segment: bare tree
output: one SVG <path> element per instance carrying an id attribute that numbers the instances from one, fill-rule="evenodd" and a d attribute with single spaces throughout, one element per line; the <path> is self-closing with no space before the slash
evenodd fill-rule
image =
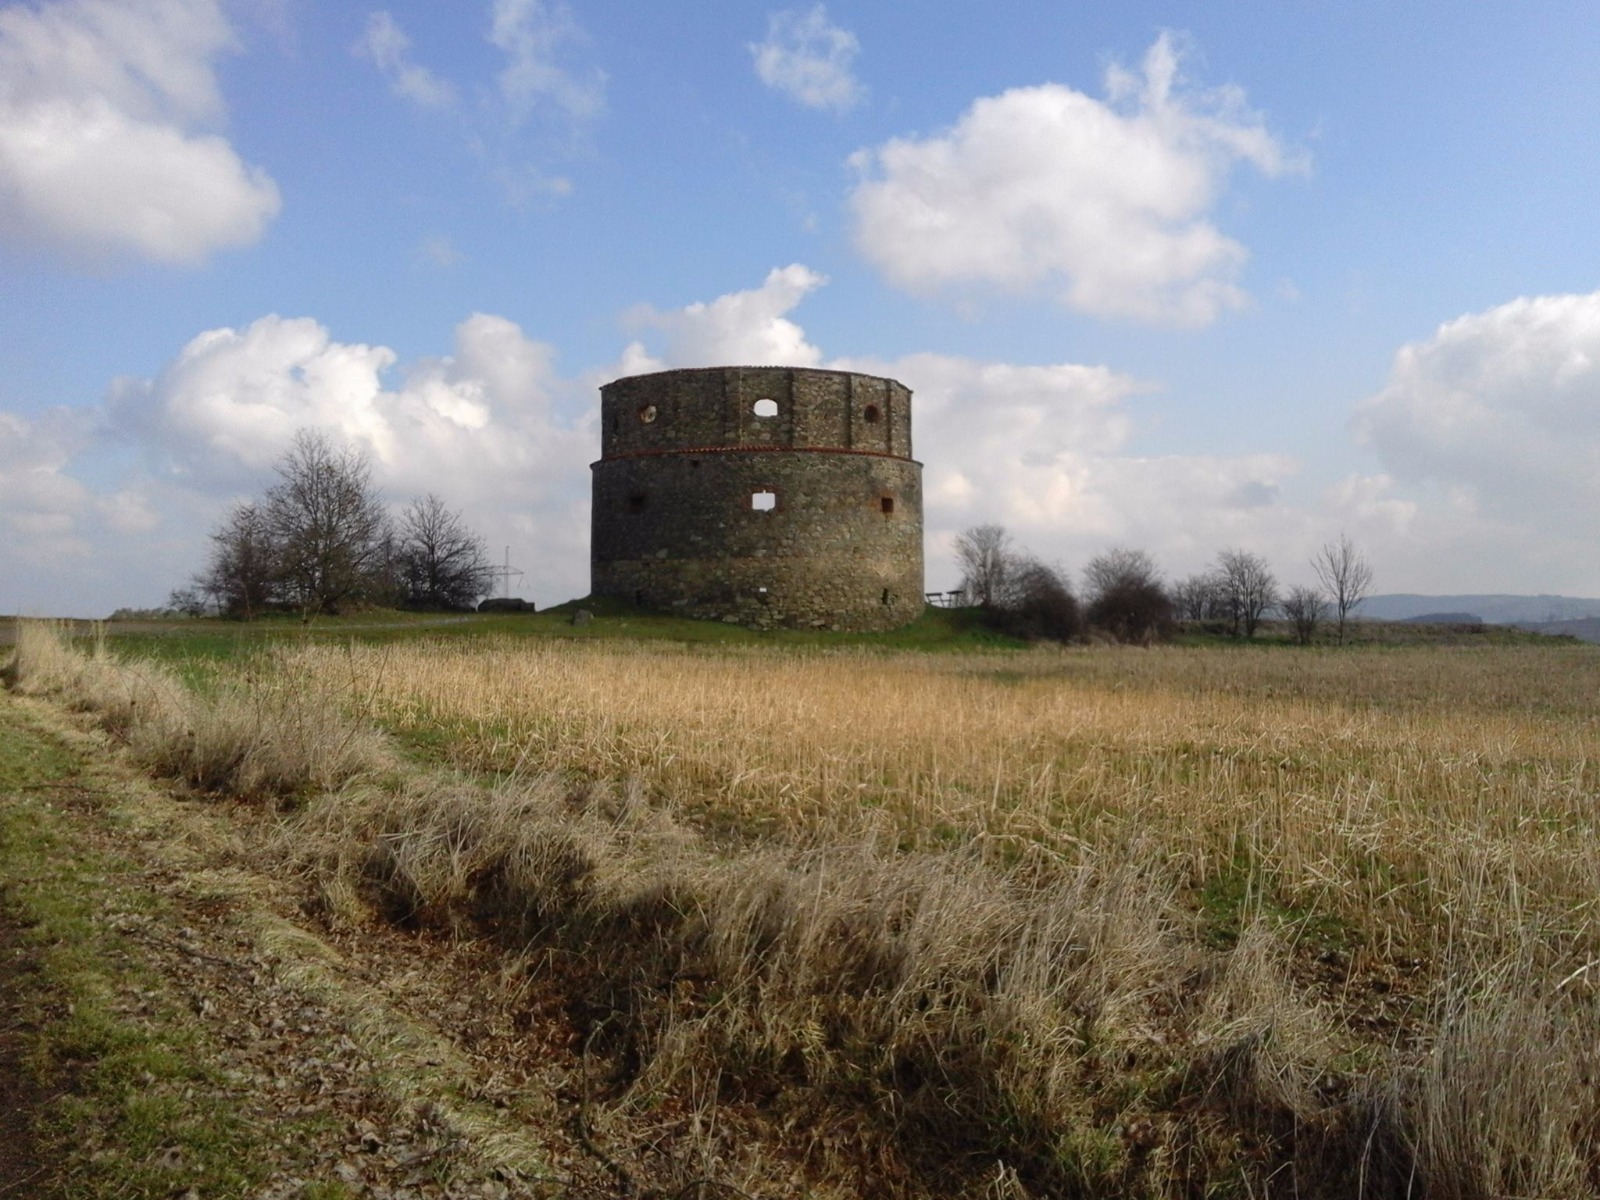
<path id="1" fill-rule="evenodd" d="M 211 601 L 207 593 L 197 581 L 175 589 L 168 596 L 167 611 L 189 617 L 200 617 L 205 615 L 211 606 Z"/>
<path id="2" fill-rule="evenodd" d="M 1119 641 L 1146 643 L 1169 632 L 1172 619 L 1172 603 L 1161 583 L 1160 574 L 1153 560 L 1143 551 L 1117 547 L 1096 556 L 1084 568 L 1088 619 L 1091 624 L 1108 632 Z"/>
<path id="3" fill-rule="evenodd" d="M 1220 619 L 1228 614 L 1224 584 L 1213 571 L 1190 576 L 1171 586 L 1169 593 L 1177 619 L 1198 621 Z"/>
<path id="4" fill-rule="evenodd" d="M 301 430 L 275 467 L 280 481 L 267 491 L 264 506 L 266 526 L 277 549 L 277 582 L 284 600 L 306 613 L 336 613 L 348 603 L 380 599 L 385 591 L 390 544 L 388 517 L 370 477 L 370 465 L 365 455 L 349 447 L 336 448 L 322 432 Z"/>
<path id="5" fill-rule="evenodd" d="M 431 494 L 413 499 L 400 516 L 396 536 L 396 568 L 407 606 L 430 609 L 464 609 L 491 590 L 493 577 L 485 543 L 464 524 L 459 513 L 450 511 L 438 496 Z"/>
<path id="6" fill-rule="evenodd" d="M 1022 553 L 1006 553 L 1003 578 L 991 601 L 992 625 L 1003 632 L 1030 640 L 1044 639 L 1065 642 L 1078 636 L 1081 625 L 1079 608 L 1062 571 Z"/>
<path id="7" fill-rule="evenodd" d="M 220 528 L 213 532 L 211 558 L 204 572 L 195 578 L 194 588 L 212 599 L 222 615 L 251 620 L 272 602 L 278 558 L 277 549 L 264 512 L 255 502 L 239 502 L 232 507 Z"/>
<path id="8" fill-rule="evenodd" d="M 1297 644 L 1309 645 L 1313 638 L 1316 627 L 1327 611 L 1328 603 L 1322 592 L 1314 587 L 1296 586 L 1287 593 L 1280 606 L 1285 617 L 1290 622 Z"/>
<path id="9" fill-rule="evenodd" d="M 1092 603 L 1110 591 L 1132 580 L 1143 582 L 1159 580 L 1159 573 L 1153 561 L 1146 552 L 1122 547 L 1113 547 L 1094 557 L 1082 568 L 1086 598 Z"/>
<path id="10" fill-rule="evenodd" d="M 1240 550 L 1227 550 L 1218 555 L 1216 572 L 1223 585 L 1232 634 L 1253 638 L 1263 614 L 1277 602 L 1277 587 L 1275 577 L 1263 558 L 1251 552 Z"/>
<path id="11" fill-rule="evenodd" d="M 1002 526 L 995 524 L 982 524 L 969 529 L 955 537 L 954 548 L 957 561 L 963 572 L 962 589 L 969 604 L 991 606 L 996 602 L 1004 585 L 1008 560 L 1011 556 L 1011 538 Z"/>
<path id="12" fill-rule="evenodd" d="M 1373 580 L 1373 572 L 1369 562 L 1345 533 L 1341 533 L 1338 541 L 1325 544 L 1311 562 L 1320 583 L 1330 598 L 1336 621 L 1338 644 L 1344 644 L 1347 617 L 1369 593 Z"/>

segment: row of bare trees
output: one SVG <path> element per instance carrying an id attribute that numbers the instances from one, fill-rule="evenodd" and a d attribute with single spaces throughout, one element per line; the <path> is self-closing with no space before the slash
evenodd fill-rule
<path id="1" fill-rule="evenodd" d="M 260 499 L 238 502 L 211 536 L 212 552 L 205 569 L 172 595 L 173 606 L 190 612 L 212 610 L 247 619 L 276 608 L 307 614 L 335 614 L 355 605 L 383 603 L 438 610 L 466 608 L 491 589 L 492 569 L 484 543 L 436 494 L 414 498 L 396 517 L 390 513 L 372 481 L 370 463 L 360 451 L 336 445 L 320 432 L 301 430 L 275 467 L 278 479 Z"/>
<path id="2" fill-rule="evenodd" d="M 1189 620 L 1225 620 L 1232 635 L 1253 637 L 1263 617 L 1275 612 L 1288 622 L 1297 642 L 1309 645 L 1319 624 L 1331 615 L 1335 622 L 1337 642 L 1343 645 L 1351 613 L 1370 592 L 1374 575 L 1369 561 L 1348 536 L 1342 533 L 1338 540 L 1326 543 L 1310 561 L 1318 586 L 1296 585 L 1283 592 L 1266 561 L 1252 552 L 1237 550 L 1222 551 L 1212 569 L 1179 582 L 1170 589 L 1178 615 Z"/>
<path id="3" fill-rule="evenodd" d="M 997 627 L 1026 636 L 1066 640 L 1079 634 L 1085 624 L 1120 641 L 1147 643 L 1169 635 L 1175 620 L 1223 623 L 1232 637 L 1254 638 L 1264 618 L 1280 614 L 1301 644 L 1309 644 L 1318 626 L 1331 615 L 1336 622 L 1337 640 L 1342 645 L 1351 613 L 1371 589 L 1373 573 L 1369 562 L 1347 535 L 1324 545 L 1310 562 L 1319 586 L 1298 585 L 1281 592 L 1275 573 L 1260 555 L 1241 549 L 1224 549 L 1209 569 L 1168 585 L 1148 553 L 1117 547 L 1092 558 L 1082 571 L 1086 603 L 1081 612 L 1062 568 L 1047 566 L 1016 546 L 1001 525 L 979 525 L 957 536 L 954 546 L 967 602 L 993 614 Z M 1056 615 L 1054 622 L 1042 622 L 1034 615 L 1045 609 Z"/>

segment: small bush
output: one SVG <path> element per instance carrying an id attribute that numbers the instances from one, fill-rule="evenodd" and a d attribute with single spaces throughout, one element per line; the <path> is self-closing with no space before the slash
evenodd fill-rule
<path id="1" fill-rule="evenodd" d="M 991 626 L 1000 632 L 1029 640 L 1071 641 L 1081 633 L 1081 621 L 1077 602 L 1061 573 L 1031 558 L 1017 557 L 1008 564 L 1005 580 L 987 609 Z"/>
<path id="2" fill-rule="evenodd" d="M 1089 624 L 1120 642 L 1146 644 L 1169 638 L 1173 628 L 1173 603 L 1163 586 L 1156 566 L 1145 552 L 1119 548 L 1108 551 L 1091 560 L 1084 571 L 1090 601 L 1087 614 Z"/>

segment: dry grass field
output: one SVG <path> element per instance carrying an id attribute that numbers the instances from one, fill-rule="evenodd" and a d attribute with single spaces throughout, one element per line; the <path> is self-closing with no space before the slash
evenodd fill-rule
<path id="1" fill-rule="evenodd" d="M 770 1155 L 745 1153 L 720 1186 L 763 1195 L 798 1160 L 817 1195 L 1590 1197 L 1600 1190 L 1600 870 L 1600 651 L 1580 645 L 1352 650 L 1096 648 L 957 655 L 489 638 L 275 648 L 187 687 L 161 668 L 72 651 L 46 631 L 22 632 L 17 684 L 94 710 L 147 767 L 200 789 L 280 805 L 282 820 L 252 851 L 298 872 L 327 923 L 381 919 L 490 939 L 561 983 L 589 1054 L 606 1063 L 604 1105 L 621 1114 L 691 1107 L 708 1148 L 719 1120 L 764 1138 Z"/>
<path id="2" fill-rule="evenodd" d="M 987 656 L 718 652 L 658 646 L 487 644 L 322 649 L 285 661 L 284 668 L 338 684 L 363 710 L 464 770 L 504 778 L 555 772 L 593 780 L 637 780 L 656 804 L 725 839 L 803 847 L 856 843 L 975 855 L 1000 868 L 1045 856 L 1058 869 L 1139 867 L 1214 922 L 1237 921 L 1239 904 L 1301 922 L 1304 932 L 1336 932 L 1438 960 L 1544 950 L 1550 968 L 1577 967 L 1600 953 L 1588 915 L 1600 864 L 1595 798 L 1600 781 L 1600 654 L 1580 648 L 1412 649 L 1370 654 L 1093 649 Z"/>

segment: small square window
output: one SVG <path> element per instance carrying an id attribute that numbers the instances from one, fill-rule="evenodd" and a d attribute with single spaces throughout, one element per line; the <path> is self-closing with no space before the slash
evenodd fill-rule
<path id="1" fill-rule="evenodd" d="M 769 512 L 775 510 L 777 497 L 775 492 L 768 490 L 763 490 L 752 493 L 750 503 L 752 510 L 760 512 Z"/>
<path id="2" fill-rule="evenodd" d="M 895 504 L 893 496 L 884 496 L 880 498 L 881 512 L 886 515 L 891 515 L 894 511 Z"/>

